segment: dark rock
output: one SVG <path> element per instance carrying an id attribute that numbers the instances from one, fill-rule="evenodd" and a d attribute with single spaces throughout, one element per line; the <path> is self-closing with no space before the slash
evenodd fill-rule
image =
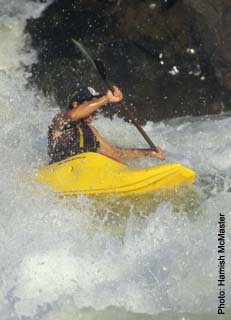
<path id="1" fill-rule="evenodd" d="M 87 0 L 83 1 L 79 0 L 57 0 L 49 6 L 40 18 L 36 20 L 29 20 L 26 29 L 32 35 L 32 44 L 38 52 L 39 62 L 32 67 L 33 80 L 47 94 L 54 94 L 60 106 L 66 106 L 68 95 L 76 82 L 94 85 L 101 90 L 106 90 L 100 78 L 94 70 L 75 48 L 70 38 L 78 39 L 86 46 L 93 57 L 99 57 L 105 64 L 108 78 L 123 89 L 126 99 L 132 110 L 141 120 L 154 120 L 191 114 L 196 115 L 218 112 L 222 111 L 224 103 L 227 109 L 230 103 L 231 76 L 230 67 L 231 55 L 230 34 L 231 20 L 229 0 L 220 1 L 216 0 L 204 2 L 193 0 L 164 1 L 112 0 L 105 1 Z M 111 115 L 118 112 L 118 108 L 108 109 Z"/>

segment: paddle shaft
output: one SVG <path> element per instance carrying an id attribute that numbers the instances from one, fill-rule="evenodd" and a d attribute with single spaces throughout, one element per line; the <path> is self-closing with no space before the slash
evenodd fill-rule
<path id="1" fill-rule="evenodd" d="M 102 64 L 101 61 L 92 59 L 92 58 L 83 46 L 83 45 L 74 39 L 72 39 L 73 42 L 84 56 L 85 56 L 94 68 L 99 74 L 104 83 L 109 90 L 114 91 L 113 87 L 109 83 L 106 78 L 106 74 L 105 69 Z M 159 151 L 158 149 L 143 129 L 139 124 L 124 102 L 120 101 L 120 103 L 126 113 L 131 120 L 132 122 L 139 131 L 151 148 L 153 150 L 158 153 Z M 105 70 L 102 70 L 102 66 L 103 68 Z"/>
<path id="2" fill-rule="evenodd" d="M 143 129 L 139 124 L 131 112 L 123 101 L 121 101 L 119 102 L 123 109 L 131 120 L 134 125 L 138 130 L 149 145 L 151 148 L 153 150 L 158 153 L 159 151 L 155 145 Z M 113 88 L 106 79 L 103 79 L 104 82 L 107 88 L 111 90 L 112 92 L 114 91 Z"/>

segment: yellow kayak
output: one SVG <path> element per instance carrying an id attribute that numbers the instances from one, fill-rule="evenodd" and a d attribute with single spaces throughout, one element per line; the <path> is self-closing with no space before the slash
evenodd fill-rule
<path id="1" fill-rule="evenodd" d="M 193 183 L 196 175 L 195 172 L 185 167 L 178 163 L 164 164 L 158 166 L 142 169 L 132 168 L 108 157 L 97 153 L 87 152 L 69 158 L 54 164 L 40 168 L 36 176 L 37 181 L 42 183 L 49 184 L 54 192 L 60 192 L 68 195 L 79 194 L 102 194 L 115 193 L 119 195 L 127 195 L 147 193 L 151 191 L 169 188 L 177 186 L 183 183 Z"/>

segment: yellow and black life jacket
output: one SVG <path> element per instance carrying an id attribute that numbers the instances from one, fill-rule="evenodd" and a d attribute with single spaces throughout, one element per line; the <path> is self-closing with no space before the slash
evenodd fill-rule
<path id="1" fill-rule="evenodd" d="M 51 127 L 49 127 L 48 134 L 48 154 L 51 159 L 51 163 L 57 162 L 65 159 L 74 155 L 85 152 L 96 152 L 99 147 L 99 143 L 96 138 L 90 127 L 86 124 L 82 122 L 78 121 L 79 122 L 71 122 L 64 128 L 63 132 L 60 136 L 56 137 L 53 136 L 53 132 Z"/>

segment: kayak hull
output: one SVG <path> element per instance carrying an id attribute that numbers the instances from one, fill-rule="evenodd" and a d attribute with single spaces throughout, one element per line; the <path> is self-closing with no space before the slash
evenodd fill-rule
<path id="1" fill-rule="evenodd" d="M 140 194 L 149 192 L 178 186 L 183 183 L 190 184 L 194 182 L 196 176 L 195 172 L 185 167 L 178 163 L 164 164 L 149 168 L 142 169 L 132 168 L 110 158 L 97 153 L 89 152 L 77 155 L 56 163 L 40 168 L 36 176 L 37 181 L 41 183 L 49 184 L 54 192 L 59 192 L 70 195 L 79 194 L 102 194 L 115 193 L 119 195 L 125 195 Z"/>

